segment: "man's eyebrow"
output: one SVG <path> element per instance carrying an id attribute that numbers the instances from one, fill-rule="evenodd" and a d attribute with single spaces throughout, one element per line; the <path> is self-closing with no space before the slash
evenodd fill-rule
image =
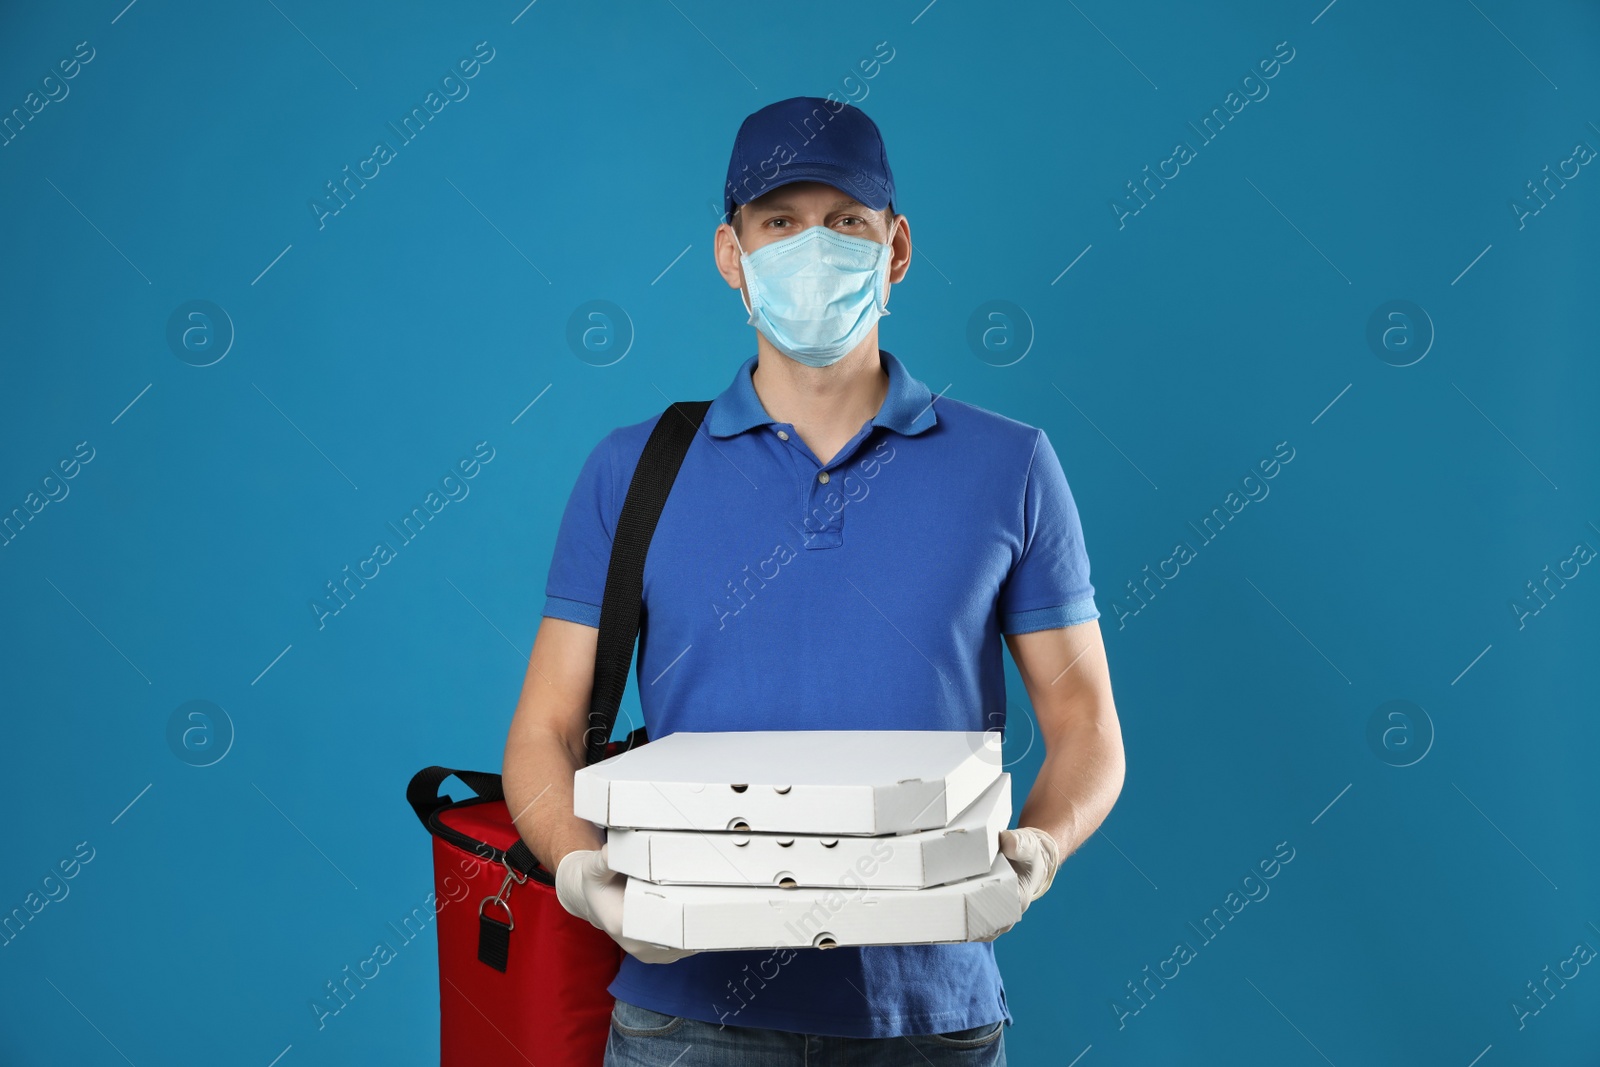
<path id="1" fill-rule="evenodd" d="M 790 212 L 795 211 L 795 205 L 789 202 L 775 202 L 762 205 L 745 205 L 752 210 L 769 213 Z M 829 206 L 829 210 L 854 209 L 862 211 L 871 211 L 867 206 L 854 199 L 847 197 L 836 201 Z"/>

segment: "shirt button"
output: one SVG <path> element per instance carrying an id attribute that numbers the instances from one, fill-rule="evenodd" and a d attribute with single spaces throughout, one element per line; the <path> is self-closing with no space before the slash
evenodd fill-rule
<path id="1" fill-rule="evenodd" d="M 781 429 L 777 431 L 777 436 L 782 440 L 788 440 L 789 435 L 785 431 Z"/>
<path id="2" fill-rule="evenodd" d="M 818 475 L 818 481 L 825 484 L 829 482 L 830 478 L 828 471 L 821 471 Z"/>

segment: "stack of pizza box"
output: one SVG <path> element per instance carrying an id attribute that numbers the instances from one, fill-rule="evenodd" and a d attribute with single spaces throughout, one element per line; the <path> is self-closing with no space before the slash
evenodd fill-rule
<path id="1" fill-rule="evenodd" d="M 958 942 L 988 939 L 1021 917 L 1016 873 L 998 849 L 998 835 L 1011 818 L 1010 775 L 1002 770 L 1000 736 L 993 732 L 874 730 L 675 732 L 575 772 L 574 813 L 604 828 L 609 866 L 628 876 L 623 905 L 623 936 L 683 949 L 716 950 Z"/>

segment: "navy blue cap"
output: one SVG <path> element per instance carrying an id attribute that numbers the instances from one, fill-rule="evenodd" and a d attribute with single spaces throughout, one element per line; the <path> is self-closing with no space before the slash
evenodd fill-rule
<path id="1" fill-rule="evenodd" d="M 842 101 L 813 97 L 794 97 L 767 106 L 748 116 L 740 126 L 730 159 L 725 190 L 725 221 L 730 220 L 736 206 L 749 202 L 778 187 L 798 181 L 819 181 L 840 189 L 874 210 L 884 210 L 894 199 L 894 182 L 879 129 L 863 111 Z"/>

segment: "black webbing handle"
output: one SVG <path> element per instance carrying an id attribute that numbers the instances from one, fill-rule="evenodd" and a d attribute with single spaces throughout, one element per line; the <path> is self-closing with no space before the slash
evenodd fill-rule
<path id="1" fill-rule="evenodd" d="M 442 823 L 435 825 L 433 818 L 437 812 L 455 803 L 451 798 L 439 796 L 439 788 L 452 774 L 471 787 L 478 799 L 487 801 L 504 800 L 501 774 L 431 766 L 416 773 L 407 786 L 407 799 L 424 828 L 466 851 L 470 852 L 491 863 L 505 862 L 520 874 L 553 886 L 553 872 L 543 867 L 522 839 L 518 837 L 505 852 Z M 644 743 L 644 729 L 642 725 L 618 745 L 620 750 Z"/>
<path id="2" fill-rule="evenodd" d="M 613 540 L 602 604 L 588 726 L 585 735 L 586 765 L 603 760 L 625 689 L 640 625 L 644 563 L 653 534 L 684 457 L 705 416 L 711 401 L 683 401 L 674 403 L 658 418 L 633 474 Z"/>
<path id="3" fill-rule="evenodd" d="M 502 779 L 499 774 L 434 766 L 430 766 L 416 773 L 408 784 L 406 797 L 425 829 L 489 862 L 500 862 L 502 858 L 521 874 L 552 885 L 551 876 L 540 876 L 538 861 L 519 838 L 505 853 L 484 842 L 444 825 L 434 825 L 433 818 L 436 813 L 455 802 L 439 795 L 439 786 L 453 774 L 472 788 L 480 800 L 504 800 Z"/>
<path id="4" fill-rule="evenodd" d="M 431 766 L 415 774 L 407 788 L 407 799 L 420 821 L 427 827 L 430 815 L 452 801 L 439 796 L 438 788 L 447 777 L 455 775 L 468 785 L 480 797 L 488 799 L 504 799 L 500 775 L 490 773 Z"/>

